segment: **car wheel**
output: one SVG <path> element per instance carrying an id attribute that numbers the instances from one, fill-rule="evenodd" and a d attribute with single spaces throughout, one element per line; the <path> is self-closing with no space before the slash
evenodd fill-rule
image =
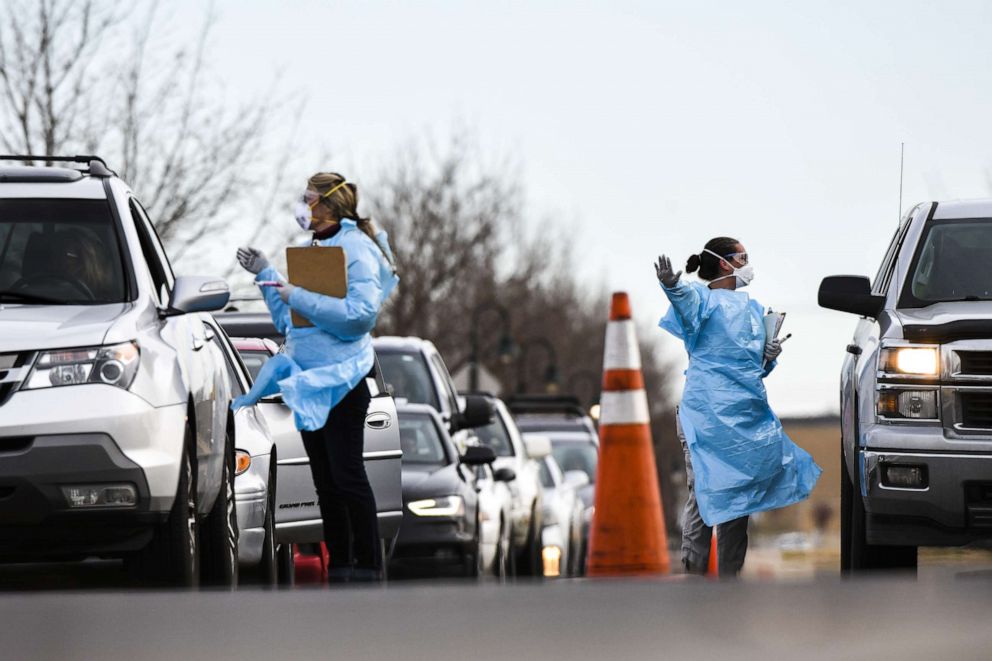
<path id="1" fill-rule="evenodd" d="M 380 582 L 383 584 L 387 583 L 388 579 L 388 565 L 389 559 L 388 544 L 385 539 L 380 539 Z"/>
<path id="2" fill-rule="evenodd" d="M 862 499 L 853 481 L 848 475 L 842 456 L 841 472 L 842 476 L 842 507 L 844 499 L 844 492 L 847 491 L 849 505 L 846 518 L 842 512 L 841 531 L 842 544 L 848 544 L 847 571 L 851 573 L 879 570 L 916 570 L 918 557 L 916 546 L 893 546 L 868 544 L 866 540 L 866 531 L 867 517 Z M 844 567 L 844 557 L 842 548 L 842 570 Z"/>
<path id="3" fill-rule="evenodd" d="M 536 503 L 532 512 L 525 549 L 518 567 L 519 574 L 539 579 L 543 577 L 542 543 L 541 538 L 542 529 L 541 514 Z"/>
<path id="4" fill-rule="evenodd" d="M 494 561 L 493 574 L 500 583 L 506 582 L 508 574 L 510 547 L 510 539 L 505 524 L 501 522 L 497 546 L 496 557 Z"/>
<path id="5" fill-rule="evenodd" d="M 277 547 L 275 540 L 274 515 L 276 486 L 275 461 L 269 471 L 266 513 L 264 524 L 265 535 L 262 546 L 262 554 L 258 565 L 252 568 L 248 574 L 249 581 L 254 584 L 270 587 L 277 585 L 280 577 L 278 564 Z"/>
<path id="6" fill-rule="evenodd" d="M 203 551 L 203 581 L 208 584 L 219 586 L 236 586 L 238 577 L 238 534 L 234 482 L 235 477 L 233 443 L 229 434 L 225 437 L 224 458 L 222 463 L 221 488 L 213 506 L 201 529 L 201 544 Z"/>
<path id="7" fill-rule="evenodd" d="M 278 584 L 283 587 L 293 587 L 295 579 L 295 558 L 293 550 L 293 545 L 290 543 L 281 543 L 276 548 Z"/>
<path id="8" fill-rule="evenodd" d="M 152 540 L 145 549 L 126 559 L 126 570 L 132 579 L 140 583 L 162 583 L 177 587 L 194 588 L 200 583 L 200 550 L 198 542 L 198 527 L 196 493 L 196 474 L 193 457 L 193 430 L 188 422 L 184 435 L 183 450 L 175 499 L 166 522 L 157 529 Z"/>

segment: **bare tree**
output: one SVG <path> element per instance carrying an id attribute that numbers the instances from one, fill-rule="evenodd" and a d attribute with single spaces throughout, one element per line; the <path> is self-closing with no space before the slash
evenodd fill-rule
<path id="1" fill-rule="evenodd" d="M 6 0 L 0 7 L 0 143 L 8 153 L 100 153 L 139 192 L 173 258 L 182 258 L 190 246 L 225 220 L 223 212 L 245 201 L 245 191 L 255 193 L 270 173 L 254 164 L 273 155 L 265 151 L 274 113 L 271 91 L 240 104 L 229 104 L 211 79 L 207 65 L 211 30 L 216 21 L 211 4 L 207 5 L 198 35 L 191 43 L 171 44 L 160 4 L 151 2 L 142 13 L 126 2 L 123 6 L 94 0 Z"/>

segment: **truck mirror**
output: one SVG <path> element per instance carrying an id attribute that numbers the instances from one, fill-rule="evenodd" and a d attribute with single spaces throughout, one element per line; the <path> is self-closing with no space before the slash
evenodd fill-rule
<path id="1" fill-rule="evenodd" d="M 869 279 L 863 276 L 853 276 L 841 275 L 825 277 L 821 283 L 818 294 L 818 303 L 821 307 L 856 314 L 860 316 L 875 318 L 880 314 L 884 305 L 884 296 L 872 295 Z"/>

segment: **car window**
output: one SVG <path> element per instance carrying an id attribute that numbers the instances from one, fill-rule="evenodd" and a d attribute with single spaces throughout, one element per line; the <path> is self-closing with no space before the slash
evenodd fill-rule
<path id="1" fill-rule="evenodd" d="M 253 382 L 257 379 L 259 371 L 265 363 L 270 357 L 269 352 L 264 350 L 243 350 L 238 352 L 250 375 Z"/>
<path id="2" fill-rule="evenodd" d="M 927 305 L 939 302 L 969 300 L 992 300 L 992 258 L 989 254 L 989 247 L 992 243 L 992 219 L 972 219 L 974 220 L 932 222 L 926 230 L 913 261 L 904 293 L 905 304 L 909 307 Z"/>
<path id="3" fill-rule="evenodd" d="M 162 305 L 168 304 L 174 282 L 174 276 L 157 235 L 150 221 L 136 200 L 132 200 L 130 206 L 132 216 L 144 259 L 151 275 L 156 293 Z"/>
<path id="4" fill-rule="evenodd" d="M 546 461 L 539 461 L 539 477 L 542 487 L 547 488 L 553 488 L 555 485 L 553 477 Z"/>
<path id="5" fill-rule="evenodd" d="M 32 296 L 57 304 L 90 305 L 125 302 L 127 294 L 124 262 L 110 209 L 107 200 L 58 199 L 0 199 L 0 289 L 11 300 L 21 295 L 28 304 Z"/>
<path id="6" fill-rule="evenodd" d="M 415 415 L 401 414 L 399 418 L 399 427 L 401 447 L 403 453 L 402 464 L 445 466 L 448 462 L 439 431 L 431 417 L 424 415 Z"/>
<path id="7" fill-rule="evenodd" d="M 443 386 L 446 392 L 452 411 L 458 411 L 459 409 L 456 392 L 457 392 L 449 373 L 440 355 L 435 353 L 431 358 L 436 370 L 441 377 Z"/>
<path id="8" fill-rule="evenodd" d="M 405 399 L 410 403 L 421 404 L 426 404 L 438 410 L 439 404 L 429 369 L 420 353 L 408 353 L 390 352 L 379 354 L 379 364 L 383 375 L 384 381 L 392 387 L 394 397 Z"/>
<path id="9" fill-rule="evenodd" d="M 591 443 L 571 441 L 556 441 L 552 439 L 552 454 L 563 472 L 574 470 L 582 470 L 589 478 L 590 483 L 594 484 L 598 462 L 598 449 L 595 444 Z"/>
<path id="10" fill-rule="evenodd" d="M 903 240 L 908 229 L 914 214 L 910 214 L 903 221 L 894 234 L 872 286 L 872 293 L 878 295 L 884 295 L 887 293 L 895 267 L 898 261 L 898 254 Z"/>
<path id="11" fill-rule="evenodd" d="M 476 428 L 474 432 L 481 444 L 490 447 L 498 457 L 514 456 L 514 450 L 508 432 L 501 416 L 496 414 L 493 422 L 484 427 Z"/>

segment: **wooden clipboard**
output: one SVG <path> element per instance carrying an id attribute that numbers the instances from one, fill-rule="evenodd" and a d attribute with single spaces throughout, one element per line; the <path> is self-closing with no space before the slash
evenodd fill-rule
<path id="1" fill-rule="evenodd" d="M 312 246 L 314 247 L 288 247 L 286 251 L 289 283 L 315 293 L 338 298 L 345 298 L 347 293 L 347 278 L 346 257 L 344 249 L 340 247 Z M 297 327 L 312 327 L 313 322 L 293 310 L 292 315 L 292 324 Z"/>

